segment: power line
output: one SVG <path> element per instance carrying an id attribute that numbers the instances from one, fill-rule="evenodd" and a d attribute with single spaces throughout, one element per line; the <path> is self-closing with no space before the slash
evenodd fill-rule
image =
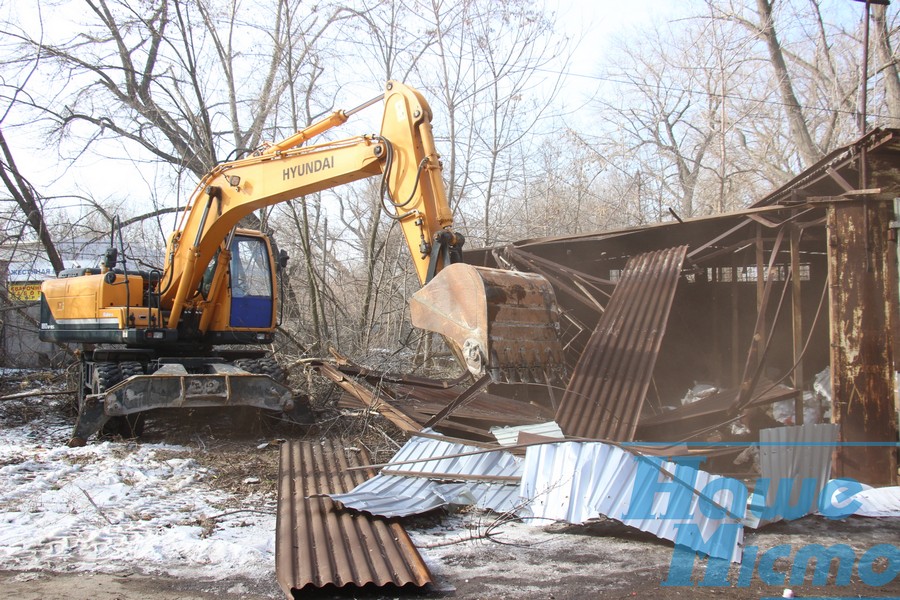
<path id="1" fill-rule="evenodd" d="M 625 79 L 620 79 L 610 76 L 589 75 L 573 72 L 559 72 L 551 70 L 535 69 L 539 71 L 545 71 L 555 75 L 559 74 L 601 82 L 635 86 L 641 88 L 651 88 L 717 97 L 756 103 L 758 104 L 785 107 L 790 105 L 782 101 L 770 99 L 753 98 L 731 93 L 712 93 L 706 90 L 694 90 L 677 86 L 666 87 L 660 84 L 643 83 Z M 842 114 L 855 117 L 859 111 L 827 107 L 818 107 L 800 103 L 799 107 L 805 110 Z M 894 117 L 878 113 L 869 113 L 869 116 L 887 119 Z M 775 93 L 774 89 L 769 93 Z"/>
<path id="2" fill-rule="evenodd" d="M 543 67 L 535 67 L 533 71 L 557 77 L 562 76 L 589 80 L 601 83 L 610 83 L 620 85 L 633 86 L 639 88 L 666 90 L 698 95 L 713 96 L 736 101 L 751 102 L 760 105 L 783 107 L 790 106 L 783 101 L 769 98 L 750 97 L 733 93 L 722 94 L 710 92 L 706 90 L 696 90 L 678 86 L 667 86 L 638 82 L 623 78 L 611 76 L 593 75 L 566 70 Z M 809 111 L 824 112 L 854 117 L 858 116 L 858 111 L 831 107 L 822 107 L 799 103 L 800 108 Z M 378 50 L 379 46 L 361 39 L 348 39 L 328 38 L 324 36 L 321 39 L 336 43 L 343 43 Z M 892 115 L 870 112 L 868 116 L 878 119 L 892 119 Z M 442 56 L 436 51 L 428 47 L 421 55 L 430 55 L 435 58 Z M 773 89 L 770 93 L 776 93 Z"/>

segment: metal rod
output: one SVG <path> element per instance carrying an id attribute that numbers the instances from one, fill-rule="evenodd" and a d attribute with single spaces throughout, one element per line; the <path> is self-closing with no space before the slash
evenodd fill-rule
<path id="1" fill-rule="evenodd" d="M 867 126 L 867 99 L 868 77 L 869 28 L 870 14 L 870 0 L 866 0 L 865 9 L 863 52 L 863 76 L 861 94 L 861 101 L 860 136 L 865 137 Z M 865 269 L 867 273 L 871 271 L 870 217 L 868 203 L 864 197 L 863 201 L 864 221 L 864 231 L 866 262 Z M 859 189 L 865 189 L 868 184 L 868 168 L 867 149 L 866 145 L 862 143 L 859 161 Z"/>
<path id="2" fill-rule="evenodd" d="M 804 404 L 803 394 L 804 386 L 804 375 L 802 358 L 804 349 L 803 339 L 802 296 L 800 253 L 801 229 L 791 224 L 790 235 L 790 255 L 791 291 L 793 356 L 794 364 L 793 386 L 801 392 L 795 400 L 794 407 L 794 424 L 799 426 L 804 424 L 803 408 Z"/>
<path id="3" fill-rule="evenodd" d="M 382 93 L 363 103 L 356 107 L 343 112 L 348 117 L 349 117 L 381 101 L 385 98 L 385 94 Z"/>
<path id="4" fill-rule="evenodd" d="M 861 93 L 859 119 L 860 137 L 866 135 L 867 107 L 868 67 L 870 4 L 870 0 L 866 0 L 865 7 L 863 51 Z M 864 176 L 861 171 L 860 188 L 866 188 Z"/>

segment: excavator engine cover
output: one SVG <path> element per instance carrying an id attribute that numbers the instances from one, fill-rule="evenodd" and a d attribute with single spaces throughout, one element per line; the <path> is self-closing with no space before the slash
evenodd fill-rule
<path id="1" fill-rule="evenodd" d="M 448 266 L 437 274 L 434 279 L 412 295 L 410 300 L 411 320 L 414 326 L 441 334 L 455 346 L 454 350 L 472 374 L 478 376 L 489 374 L 492 380 L 500 382 L 540 382 L 564 380 L 566 370 L 559 338 L 559 319 L 555 293 L 546 279 L 539 275 L 456 263 Z"/>

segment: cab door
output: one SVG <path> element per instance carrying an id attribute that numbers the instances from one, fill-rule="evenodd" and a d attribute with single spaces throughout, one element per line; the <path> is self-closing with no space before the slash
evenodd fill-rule
<path id="1" fill-rule="evenodd" d="M 232 256 L 230 266 L 231 307 L 229 324 L 233 328 L 271 328 L 273 324 L 273 292 L 272 269 L 269 246 L 265 238 L 242 235 L 235 235 L 231 247 Z"/>

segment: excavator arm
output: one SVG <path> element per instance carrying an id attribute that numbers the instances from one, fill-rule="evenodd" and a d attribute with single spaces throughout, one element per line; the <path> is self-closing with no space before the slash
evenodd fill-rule
<path id="1" fill-rule="evenodd" d="M 168 328 L 176 328 L 185 307 L 203 309 L 224 279 L 224 259 L 212 279 L 211 292 L 203 296 L 197 290 L 207 268 L 218 252 L 227 257 L 231 234 L 241 219 L 258 209 L 372 176 L 382 175 L 385 200 L 401 227 L 409 247 L 419 280 L 423 284 L 443 267 L 451 253 L 458 254 L 463 238 L 451 230 L 452 218 L 441 176 L 442 169 L 431 131 L 431 109 L 418 92 L 398 82 L 388 82 L 384 96 L 384 110 L 380 134 L 298 147 L 302 143 L 345 121 L 355 111 L 339 111 L 252 157 L 218 165 L 198 185 L 175 233 L 168 243 L 168 263 L 162 278 L 161 306 L 169 309 Z"/>
<path id="2" fill-rule="evenodd" d="M 471 266 L 460 263 L 463 237 L 453 231 L 451 213 L 442 178 L 442 168 L 431 130 L 432 111 L 418 91 L 393 80 L 386 85 L 380 134 L 300 146 L 345 121 L 350 115 L 375 101 L 348 112 L 339 111 L 250 157 L 216 166 L 198 185 L 176 233 L 169 239 L 167 268 L 161 278 L 160 307 L 169 310 L 167 328 L 176 329 L 185 310 L 200 314 L 199 333 L 204 333 L 211 322 L 220 290 L 224 289 L 232 237 L 239 221 L 254 210 L 369 177 L 381 176 L 383 201 L 391 217 L 399 221 L 419 280 L 424 287 L 410 299 L 413 325 L 439 333 L 449 340 L 455 353 L 474 375 L 490 374 L 494 380 L 535 381 L 565 377 L 564 361 L 558 339 L 557 307 L 551 285 L 540 276 Z M 206 270 L 209 264 L 216 264 L 211 276 Z M 199 293 L 202 279 L 206 293 Z"/>

